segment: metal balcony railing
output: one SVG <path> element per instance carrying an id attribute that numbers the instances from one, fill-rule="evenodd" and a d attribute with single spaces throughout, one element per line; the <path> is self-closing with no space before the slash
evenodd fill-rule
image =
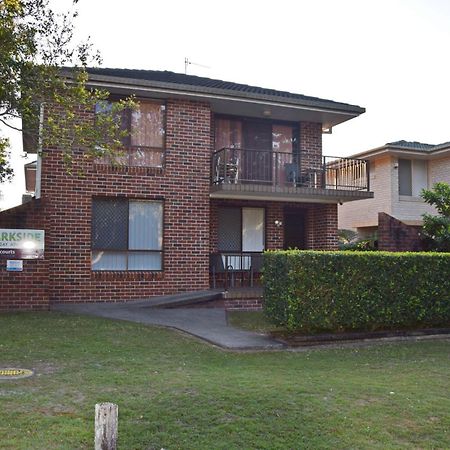
<path id="1" fill-rule="evenodd" d="M 284 152 L 235 148 L 224 148 L 212 153 L 212 184 L 257 184 L 278 187 L 302 187 L 322 189 L 360 191 L 369 191 L 369 165 L 367 160 L 357 159 L 325 156 L 319 157 L 314 157 L 310 155 L 295 154 Z"/>

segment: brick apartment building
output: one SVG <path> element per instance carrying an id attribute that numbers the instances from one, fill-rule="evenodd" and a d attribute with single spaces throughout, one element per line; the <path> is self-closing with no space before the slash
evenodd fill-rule
<path id="1" fill-rule="evenodd" d="M 126 113 L 130 135 L 124 146 L 126 153 L 122 166 L 112 166 L 108 160 L 86 160 L 79 151 L 76 163 L 81 167 L 83 175 L 67 175 L 58 148 L 43 148 L 43 158 L 38 157 L 35 196 L 30 202 L 0 213 L 0 228 L 45 229 L 45 259 L 24 261 L 23 272 L 6 272 L 4 259 L 0 260 L 0 309 L 47 309 L 52 303 L 132 300 L 173 293 L 204 290 L 225 282 L 224 276 L 238 274 L 248 281 L 259 272 L 261 251 L 294 247 L 309 249 L 335 249 L 337 244 L 337 204 L 370 197 L 365 160 L 328 158 L 322 155 L 322 133 L 364 112 L 360 107 L 296 94 L 169 72 L 114 69 L 89 69 L 91 86 L 106 89 L 116 98 L 133 94 L 139 99 L 139 110 Z M 337 176 L 343 163 L 353 175 L 344 179 Z M 94 120 L 96 111 L 83 115 L 83 120 Z"/>

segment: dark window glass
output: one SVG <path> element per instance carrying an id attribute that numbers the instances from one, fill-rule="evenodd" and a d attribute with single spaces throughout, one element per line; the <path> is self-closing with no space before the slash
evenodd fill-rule
<path id="1" fill-rule="evenodd" d="M 241 223 L 241 208 L 219 208 L 218 213 L 218 247 L 219 251 L 241 251 L 242 228 Z"/>
<path id="2" fill-rule="evenodd" d="M 399 165 L 398 169 L 399 173 L 399 195 L 412 196 L 412 164 L 411 160 L 399 159 Z"/>
<path id="3" fill-rule="evenodd" d="M 125 199 L 94 199 L 92 209 L 92 248 L 104 250 L 127 250 L 128 238 L 127 234 L 128 226 L 128 201 Z"/>

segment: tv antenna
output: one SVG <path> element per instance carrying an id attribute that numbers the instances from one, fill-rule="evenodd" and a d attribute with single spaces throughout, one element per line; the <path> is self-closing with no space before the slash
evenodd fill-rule
<path id="1" fill-rule="evenodd" d="M 197 63 L 190 61 L 186 56 L 184 60 L 185 68 L 185 74 L 187 74 L 188 68 L 189 65 L 193 65 L 204 68 L 210 69 L 210 67 L 208 66 Z"/>

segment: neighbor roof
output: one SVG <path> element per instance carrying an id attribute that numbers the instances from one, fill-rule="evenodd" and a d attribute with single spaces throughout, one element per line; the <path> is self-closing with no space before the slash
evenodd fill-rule
<path id="1" fill-rule="evenodd" d="M 383 146 L 352 155 L 350 157 L 370 157 L 384 153 L 392 152 L 403 153 L 411 152 L 413 153 L 427 155 L 434 155 L 435 153 L 450 150 L 450 141 L 435 145 L 436 144 L 429 144 L 413 141 L 401 140 L 387 143 Z"/>
<path id="2" fill-rule="evenodd" d="M 399 147 L 417 150 L 422 150 L 426 151 L 435 147 L 435 145 L 431 144 L 422 143 L 415 141 L 411 141 L 399 140 L 401 141 L 389 142 L 391 143 L 386 143 L 385 146 L 390 146 Z"/>
<path id="3" fill-rule="evenodd" d="M 87 68 L 88 73 L 91 75 L 91 79 L 101 81 L 102 77 L 111 77 L 118 79 L 126 80 L 126 84 L 133 84 L 137 81 L 149 83 L 156 87 L 169 87 L 176 90 L 226 95 L 234 97 L 239 97 L 255 99 L 262 99 L 295 104 L 304 106 L 325 108 L 326 109 L 351 113 L 357 115 L 365 112 L 365 109 L 359 106 L 288 92 L 214 79 L 165 71 L 145 70 L 110 68 Z"/>

